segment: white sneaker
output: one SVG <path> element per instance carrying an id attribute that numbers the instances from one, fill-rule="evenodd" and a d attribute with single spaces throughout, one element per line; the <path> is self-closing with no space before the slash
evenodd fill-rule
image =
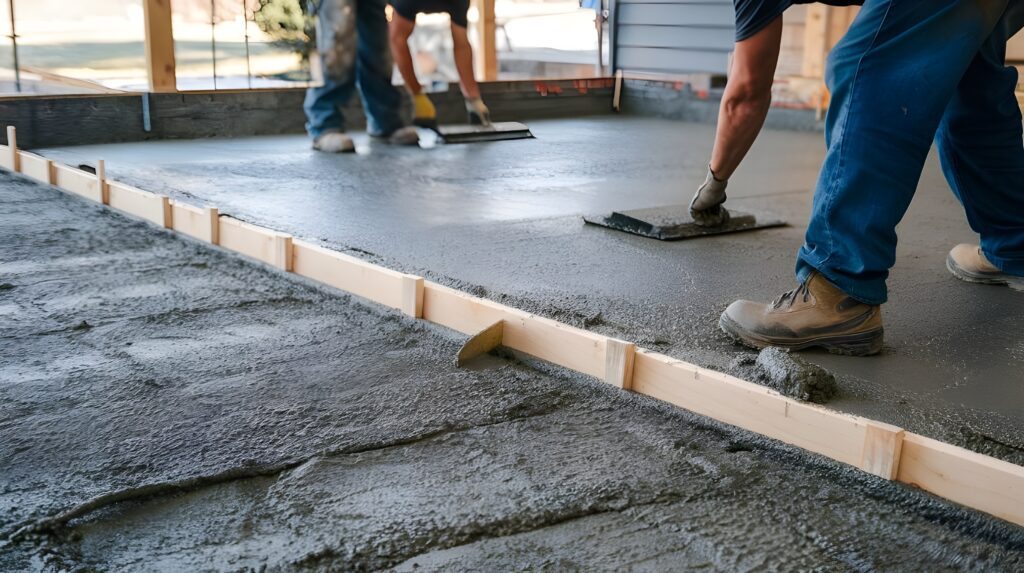
<path id="1" fill-rule="evenodd" d="M 350 153 L 355 151 L 355 146 L 353 140 L 345 132 L 330 131 L 322 134 L 314 140 L 313 149 L 320 151 L 331 153 Z"/>

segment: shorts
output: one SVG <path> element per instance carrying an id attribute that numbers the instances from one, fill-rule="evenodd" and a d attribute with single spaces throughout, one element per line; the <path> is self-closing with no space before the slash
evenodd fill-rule
<path id="1" fill-rule="evenodd" d="M 468 20 L 467 15 L 470 5 L 470 0 L 389 0 L 392 7 L 398 14 L 407 19 L 415 21 L 417 14 L 422 13 L 430 14 L 437 13 L 446 13 L 450 16 L 452 23 L 464 28 L 468 27 Z"/>

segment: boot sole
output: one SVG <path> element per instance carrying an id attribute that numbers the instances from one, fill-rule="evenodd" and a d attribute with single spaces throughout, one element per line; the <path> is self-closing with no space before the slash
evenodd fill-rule
<path id="1" fill-rule="evenodd" d="M 957 278 L 966 282 L 991 285 L 1008 286 L 1012 289 L 1020 291 L 1024 291 L 1024 277 L 1017 277 L 1003 273 L 993 274 L 981 274 L 972 272 L 959 266 L 955 261 L 951 255 L 947 255 L 946 264 L 948 270 Z"/>
<path id="2" fill-rule="evenodd" d="M 777 347 L 787 351 L 797 351 L 815 347 L 820 347 L 831 353 L 850 356 L 867 356 L 879 353 L 883 349 L 884 329 L 880 328 L 864 332 L 830 336 L 824 336 L 802 339 L 775 339 L 759 336 L 747 331 L 723 314 L 720 319 L 719 324 L 720 329 L 734 340 L 748 346 L 759 350 L 769 346 Z"/>

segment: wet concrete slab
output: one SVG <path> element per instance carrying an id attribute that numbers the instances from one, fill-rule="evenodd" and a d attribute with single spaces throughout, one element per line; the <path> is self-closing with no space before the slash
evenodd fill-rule
<path id="1" fill-rule="evenodd" d="M 696 567 L 712 570 L 1017 570 L 1024 566 L 1024 530 L 894 484 L 540 363 L 493 358 L 475 370 L 456 369 L 452 360 L 464 337 L 310 285 L 105 211 L 85 201 L 0 175 L 0 241 L 13 247 L 0 252 L 0 305 L 20 319 L 0 328 L 0 570 L 289 571 L 378 570 L 661 570 Z M 30 224 L 36 213 L 48 222 L 46 227 Z"/>
<path id="2" fill-rule="evenodd" d="M 717 331 L 717 316 L 736 298 L 770 299 L 793 287 L 793 257 L 800 244 L 824 147 L 819 133 L 765 131 L 729 186 L 731 207 L 787 219 L 791 227 L 667 243 L 583 225 L 582 214 L 684 203 L 703 179 L 714 127 L 646 118 L 612 116 L 530 122 L 536 140 L 414 149 L 375 146 L 362 138 L 358 155 L 330 156 L 314 153 L 302 137 L 153 142 L 43 150 L 47 155 L 73 163 L 105 158 L 110 175 L 193 202 L 216 204 L 222 212 L 331 245 L 376 262 L 415 273 L 540 314 L 619 337 L 706 366 L 724 369 L 746 351 Z M 840 395 L 829 404 L 1022 464 L 1024 455 L 1024 297 L 1005 288 L 971 285 L 955 280 L 944 268 L 945 253 L 956 243 L 976 240 L 931 156 L 909 214 L 899 228 L 900 241 L 886 312 L 886 348 L 878 358 L 850 358 L 812 352 L 805 357 L 839 376 Z"/>

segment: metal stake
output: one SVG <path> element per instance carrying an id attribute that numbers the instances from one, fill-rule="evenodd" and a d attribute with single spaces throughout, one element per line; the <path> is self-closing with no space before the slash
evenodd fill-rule
<path id="1" fill-rule="evenodd" d="M 216 66 L 217 60 L 216 56 L 215 19 L 215 6 L 216 0 L 211 0 L 210 4 L 211 6 L 211 53 L 212 61 L 213 83 L 213 89 L 217 90 L 217 73 Z"/>
<path id="2" fill-rule="evenodd" d="M 14 70 L 16 91 L 21 93 L 22 89 L 20 75 L 20 69 L 18 53 L 17 37 L 15 26 L 14 4 L 14 0 L 8 0 L 9 7 L 10 25 L 11 34 L 8 36 L 12 43 L 13 65 Z"/>
<path id="3" fill-rule="evenodd" d="M 249 89 L 252 89 L 252 77 L 250 55 L 247 12 L 246 11 L 247 0 L 242 0 L 243 22 L 244 38 L 246 58 L 247 76 L 247 84 Z"/>

